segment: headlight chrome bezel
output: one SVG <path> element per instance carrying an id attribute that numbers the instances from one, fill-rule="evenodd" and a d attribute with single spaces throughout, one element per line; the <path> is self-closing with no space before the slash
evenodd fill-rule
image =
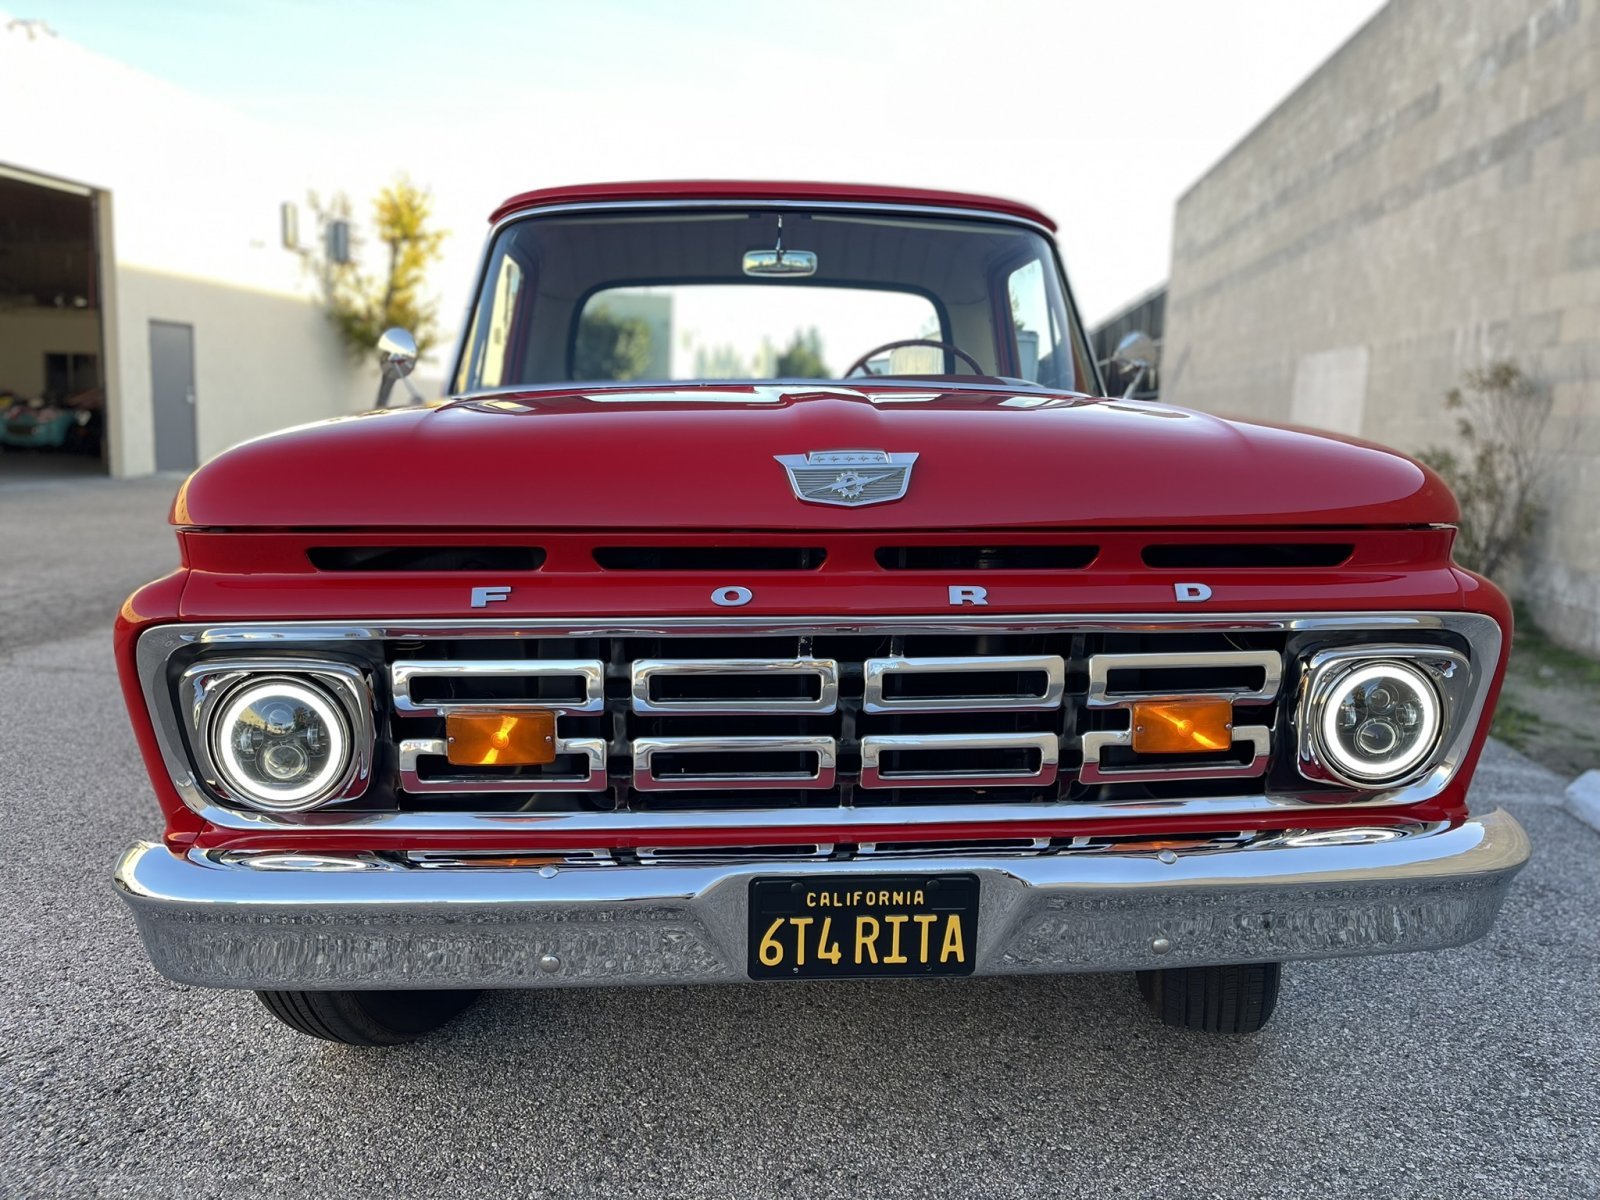
<path id="1" fill-rule="evenodd" d="M 312 659 L 266 658 L 202 662 L 185 671 L 179 682 L 180 707 L 201 784 L 226 804 L 272 814 L 298 813 L 361 797 L 371 782 L 375 742 L 375 706 L 367 673 L 352 665 Z M 239 783 L 227 769 L 218 742 L 217 724 L 240 695 L 275 680 L 314 692 L 340 720 L 348 746 L 343 768 L 332 773 L 328 781 L 313 792 L 287 800 L 256 793 Z"/>
<path id="2" fill-rule="evenodd" d="M 1305 779 L 1370 792 L 1389 792 L 1414 784 L 1440 769 L 1453 770 L 1454 763 L 1447 761 L 1458 743 L 1463 722 L 1473 699 L 1474 675 L 1467 655 L 1444 646 L 1392 645 L 1367 644 L 1328 649 L 1315 654 L 1303 664 L 1295 721 L 1298 771 Z M 1432 689 L 1438 704 L 1437 722 L 1425 753 L 1403 771 L 1375 778 L 1341 766 L 1338 753 L 1327 744 L 1324 719 L 1329 703 L 1358 671 L 1389 665 L 1402 674 L 1416 677 Z"/>

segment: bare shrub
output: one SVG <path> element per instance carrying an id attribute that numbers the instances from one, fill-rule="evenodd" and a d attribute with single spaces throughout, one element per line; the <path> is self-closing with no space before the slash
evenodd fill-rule
<path id="1" fill-rule="evenodd" d="M 1417 457 L 1444 477 L 1460 504 L 1462 516 L 1455 552 L 1462 564 L 1486 576 L 1495 577 L 1524 551 L 1543 511 L 1542 487 L 1548 456 L 1541 443 L 1553 402 L 1547 387 L 1525 374 L 1514 360 L 1506 359 L 1464 371 L 1460 385 L 1446 393 L 1445 408 L 1455 414 L 1460 448 L 1428 447 Z"/>

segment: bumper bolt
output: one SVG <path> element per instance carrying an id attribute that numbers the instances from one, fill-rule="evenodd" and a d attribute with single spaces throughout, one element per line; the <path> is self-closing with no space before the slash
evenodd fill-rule
<path id="1" fill-rule="evenodd" d="M 1151 940 L 1150 946 L 1151 952 L 1157 955 L 1163 955 L 1169 952 L 1173 946 L 1171 942 L 1166 936 L 1159 936 Z"/>
<path id="2" fill-rule="evenodd" d="M 543 973 L 550 974 L 556 973 L 561 967 L 560 959 L 552 954 L 544 954 L 538 958 L 538 967 Z"/>
<path id="3" fill-rule="evenodd" d="M 1166 865 L 1173 865 L 1177 860 L 1177 856 L 1173 851 L 1163 849 L 1157 856 L 1160 862 Z"/>

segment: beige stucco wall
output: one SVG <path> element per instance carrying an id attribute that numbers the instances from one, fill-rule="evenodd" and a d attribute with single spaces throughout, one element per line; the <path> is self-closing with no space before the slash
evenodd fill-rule
<path id="1" fill-rule="evenodd" d="M 1410 450 L 1451 441 L 1454 425 L 1440 404 L 1464 368 L 1509 355 L 1552 388 L 1548 512 L 1520 586 L 1541 622 L 1569 644 L 1600 650 L 1600 0 L 1395 0 L 1181 199 L 1177 209 L 1164 352 L 1163 399 L 1212 411 L 1317 425 Z"/>
<path id="2" fill-rule="evenodd" d="M 143 475 L 155 469 L 149 352 L 150 320 L 178 321 L 195 327 L 197 449 L 203 460 L 237 441 L 286 425 L 358 411 L 372 404 L 378 380 L 375 358 L 357 367 L 346 359 L 296 253 L 281 243 L 280 205 L 299 203 L 302 241 L 317 235 L 306 201 L 308 191 L 370 193 L 370 181 L 351 180 L 331 146 L 307 144 L 56 36 L 0 21 L 0 164 L 87 186 L 97 192 L 101 221 L 110 468 L 117 475 Z"/>
<path id="3" fill-rule="evenodd" d="M 347 363 L 320 310 L 300 298 L 125 266 L 118 271 L 118 353 L 122 376 L 120 399 L 124 424 L 122 474 L 152 471 L 155 459 L 151 406 L 150 321 L 166 321 L 193 325 L 197 440 L 202 461 L 241 441 L 280 428 L 372 407 L 376 395 L 377 371 L 356 371 Z"/>

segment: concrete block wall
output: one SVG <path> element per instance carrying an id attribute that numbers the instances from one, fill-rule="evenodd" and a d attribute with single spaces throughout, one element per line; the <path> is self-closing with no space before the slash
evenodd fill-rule
<path id="1" fill-rule="evenodd" d="M 1516 586 L 1543 625 L 1569 645 L 1600 654 L 1600 0 L 1394 0 L 1180 199 L 1176 214 L 1163 369 L 1163 400 L 1231 415 L 1329 428 L 1413 452 L 1455 438 L 1442 398 L 1465 368 L 1512 356 L 1552 390 L 1545 520 Z"/>

